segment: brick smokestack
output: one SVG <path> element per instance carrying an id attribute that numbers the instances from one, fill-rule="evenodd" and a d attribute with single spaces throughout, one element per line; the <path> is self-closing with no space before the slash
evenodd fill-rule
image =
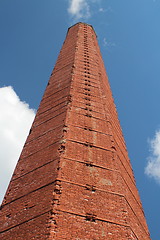
<path id="1" fill-rule="evenodd" d="M 29 240 L 34 239 L 45 240 L 60 240 L 65 239 L 84 240 L 149 240 L 150 238 L 140 199 L 136 186 L 131 166 L 123 136 L 103 62 L 94 30 L 90 25 L 83 23 L 77 23 L 69 29 L 64 43 L 44 94 L 28 137 L 25 144 L 1 206 L 0 229 L 0 239 L 7 240 Z"/>

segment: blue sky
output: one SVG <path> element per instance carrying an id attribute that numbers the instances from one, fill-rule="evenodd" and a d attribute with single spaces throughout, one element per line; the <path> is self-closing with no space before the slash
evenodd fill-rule
<path id="1" fill-rule="evenodd" d="M 37 109 L 51 72 L 67 32 L 67 28 L 78 21 L 83 21 L 92 24 L 97 34 L 100 47 L 113 93 L 125 139 L 135 175 L 138 189 L 140 194 L 152 239 L 157 240 L 160 238 L 160 210 L 159 206 L 160 200 L 160 115 L 159 107 L 160 99 L 160 30 L 159 26 L 160 20 L 160 0 L 74 0 L 0 0 L 0 101 L 1 114 L 0 121 L 0 155 L 0 161 L 2 189 L 0 192 L 1 198 L 5 189 L 16 160 L 23 143 L 35 113 L 33 109 Z"/>

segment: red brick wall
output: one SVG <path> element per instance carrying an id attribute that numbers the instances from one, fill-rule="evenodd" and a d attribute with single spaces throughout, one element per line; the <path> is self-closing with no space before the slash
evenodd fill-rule
<path id="1" fill-rule="evenodd" d="M 2 205 L 0 225 L 2 239 L 12 240 L 25 239 L 53 239 L 57 240 L 64 239 L 94 239 L 98 240 L 109 239 L 134 239 L 145 240 L 150 239 L 138 192 L 136 188 L 134 178 L 111 92 L 94 30 L 90 25 L 79 23 L 70 28 L 45 92 L 30 132 L 14 173 Z"/>

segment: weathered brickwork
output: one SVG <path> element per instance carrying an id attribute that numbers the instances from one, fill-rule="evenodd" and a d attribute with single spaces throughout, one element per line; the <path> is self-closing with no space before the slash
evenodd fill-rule
<path id="1" fill-rule="evenodd" d="M 0 239 L 7 240 L 24 240 L 37 239 L 60 240 L 64 239 L 83 240 L 149 240 L 150 238 L 141 203 L 135 183 L 134 177 L 112 95 L 95 33 L 91 26 L 83 23 L 78 23 L 69 29 L 58 59 L 47 86 L 28 137 L 13 175 L 1 207 L 0 228 Z"/>

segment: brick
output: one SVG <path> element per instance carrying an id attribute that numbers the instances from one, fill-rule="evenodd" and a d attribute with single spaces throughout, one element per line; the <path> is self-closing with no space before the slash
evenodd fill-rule
<path id="1" fill-rule="evenodd" d="M 23 222 L 29 221 L 30 219 L 34 219 L 37 215 L 41 215 L 52 210 L 52 203 L 53 197 L 54 183 L 49 185 L 48 185 L 34 192 L 32 192 L 25 196 L 14 201 L 9 204 L 3 206 L 3 212 L 1 216 L 0 223 L 1 228 L 0 226 L 1 231 L 4 231 L 10 228 L 12 228 L 16 226 L 16 225 L 23 224 Z"/>
<path id="2" fill-rule="evenodd" d="M 88 214 L 95 216 L 95 219 L 100 219 L 105 221 L 109 221 L 121 224 L 127 224 L 126 220 L 127 218 L 127 212 L 125 211 L 126 207 L 126 202 L 123 196 L 108 192 L 104 191 L 97 190 L 94 192 L 84 187 L 72 184 L 65 183 L 61 182 L 62 190 L 61 195 L 59 201 L 59 205 L 54 209 L 66 212 L 70 212 L 76 215 L 81 215 L 85 217 Z M 106 205 L 106 201 L 107 199 L 107 203 Z M 105 207 L 101 207 L 105 205 Z"/>
<path id="3" fill-rule="evenodd" d="M 60 169 L 61 167 L 58 177 L 63 181 L 68 181 L 77 184 L 85 186 L 90 185 L 88 186 L 93 186 L 97 189 L 99 189 L 112 192 L 124 194 L 125 192 L 124 188 L 125 184 L 123 179 L 118 171 L 115 171 L 108 169 L 101 168 L 94 165 L 94 162 L 90 162 L 87 158 L 86 162 L 76 162 L 72 160 L 64 159 L 60 164 Z"/>
<path id="4" fill-rule="evenodd" d="M 59 239 L 57 240 L 64 239 L 76 239 L 83 239 L 88 240 L 92 239 L 101 240 L 111 240 L 116 239 L 127 240 L 125 239 L 135 240 L 136 238 L 135 234 L 134 233 L 130 228 L 129 226 L 118 225 L 113 223 L 101 221 L 97 220 L 96 222 L 88 221 L 86 221 L 86 218 L 81 216 L 77 216 L 67 213 L 61 212 L 57 212 L 54 218 L 56 222 L 59 227 L 52 233 L 51 231 L 51 239 Z"/>
<path id="5" fill-rule="evenodd" d="M 94 147 L 94 146 L 90 148 L 88 145 L 79 143 L 71 142 L 66 142 L 66 150 L 64 154 L 64 157 L 84 162 L 88 161 L 91 159 L 92 162 L 99 166 L 108 168 L 113 169 L 117 168 L 116 167 L 116 163 L 113 157 L 113 155 L 112 151 L 109 150 L 111 149 L 101 149 Z"/>
<path id="6" fill-rule="evenodd" d="M 29 221 L 23 223 L 23 224 L 15 226 L 15 227 L 10 229 L 7 231 L 0 233 L 1 239 L 14 240 L 20 240 L 24 239 L 27 240 L 36 239 L 43 240 L 48 238 L 50 230 L 47 225 L 47 221 L 49 221 L 49 213 L 47 213 L 42 215 L 35 217 L 37 218 L 32 219 Z"/>
<path id="7" fill-rule="evenodd" d="M 59 165 L 58 162 L 58 160 L 56 160 L 52 162 L 39 168 L 34 170 L 34 171 L 27 173 L 29 174 L 24 175 L 17 179 L 13 180 L 11 180 L 9 187 L 6 193 L 5 201 L 2 203 L 9 203 L 9 202 L 21 197 L 33 191 L 36 191 L 36 189 L 42 188 L 42 187 L 55 181 L 57 176 L 57 169 Z"/>
<path id="8" fill-rule="evenodd" d="M 59 155 L 58 149 L 61 143 L 57 142 L 43 148 L 39 151 L 20 159 L 17 164 L 16 168 L 13 175 L 13 180 L 16 178 L 20 177 L 25 174 L 34 170 L 56 159 L 59 159 L 60 156 Z"/>

